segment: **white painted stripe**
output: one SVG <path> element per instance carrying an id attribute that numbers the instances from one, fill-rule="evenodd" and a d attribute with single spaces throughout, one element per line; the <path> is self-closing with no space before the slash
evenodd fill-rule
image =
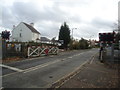
<path id="1" fill-rule="evenodd" d="M 74 58 L 72 57 L 67 57 L 70 58 Z"/>
<path id="2" fill-rule="evenodd" d="M 27 69 L 24 70 L 24 73 L 30 72 L 36 70 L 47 66 L 58 62 L 62 60 L 57 60 L 53 62 L 50 62 L 36 66 L 31 68 Z"/>
<path id="3" fill-rule="evenodd" d="M 0 77 L 4 77 L 9 76 L 20 72 L 14 72 L 12 73 L 7 74 L 0 76 Z"/>
<path id="4" fill-rule="evenodd" d="M 4 67 L 15 71 L 20 72 L 25 71 L 14 67 L 13 67 L 1 64 L 0 65 L 2 67 Z"/>
<path id="5" fill-rule="evenodd" d="M 92 64 L 94 60 L 94 56 L 90 62 L 90 64 Z"/>

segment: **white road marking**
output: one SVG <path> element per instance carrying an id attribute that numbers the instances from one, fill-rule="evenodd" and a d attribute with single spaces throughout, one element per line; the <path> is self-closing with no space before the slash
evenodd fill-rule
<path id="1" fill-rule="evenodd" d="M 77 54 L 72 56 L 78 56 L 83 54 L 84 53 L 81 53 Z"/>
<path id="2" fill-rule="evenodd" d="M 4 67 L 15 71 L 20 72 L 25 71 L 23 70 L 13 67 L 2 64 L 0 64 L 1 67 Z"/>
<path id="3" fill-rule="evenodd" d="M 0 90 L 4 89 L 4 87 L 1 87 Z"/>
<path id="4" fill-rule="evenodd" d="M 91 65 L 94 60 L 94 56 L 90 62 Z"/>
<path id="5" fill-rule="evenodd" d="M 33 67 L 29 68 L 24 70 L 24 73 L 30 72 L 36 70 L 47 66 L 61 61 L 61 60 L 55 60 L 57 61 L 53 61 L 46 63 Z M 77 54 L 70 57 L 67 58 L 74 58 L 72 57 L 75 56 L 78 56 L 84 53 L 79 53 L 81 54 Z M 62 60 L 62 61 L 68 59 L 66 58 L 65 58 L 63 59 Z"/>
<path id="6" fill-rule="evenodd" d="M 87 63 L 88 63 L 89 60 L 86 61 L 79 66 L 77 67 L 71 72 L 65 75 L 53 83 L 51 84 L 53 85 L 68 77 L 70 76 L 72 77 L 71 78 L 78 73 L 80 72 L 80 70 L 82 67 L 83 66 Z M 60 86 L 56 86 L 55 88 L 59 88 L 61 85 Z M 65 81 L 61 84 L 63 85 L 65 82 Z M 75 74 L 73 73 L 78 72 Z M 71 76 L 72 74 L 73 76 Z M 69 80 L 69 79 L 68 78 L 68 80 Z M 66 81 L 67 81 L 67 80 L 66 79 Z"/>
<path id="7" fill-rule="evenodd" d="M 74 58 L 72 57 L 67 57 L 70 58 Z"/>
<path id="8" fill-rule="evenodd" d="M 14 72 L 12 73 L 7 74 L 0 76 L 0 77 L 4 77 L 9 76 L 20 72 Z"/>
<path id="9" fill-rule="evenodd" d="M 12 67 L 5 65 L 0 64 L 0 66 L 8 68 L 18 72 L 21 72 L 25 73 L 33 71 L 47 66 L 61 61 L 62 60 L 57 60 L 53 61 L 46 63 L 36 66 L 23 70 L 13 67 Z M 63 60 L 65 60 L 69 58 L 73 58 L 74 56 L 78 56 L 84 53 L 80 53 L 75 55 L 74 55 L 70 57 L 62 59 Z M 30 59 L 27 60 L 33 60 L 34 58 Z M 10 75 L 12 74 L 9 74 L 6 76 Z M 42 57 L 41 56 L 41 58 L 42 58 Z M 43 56 L 43 58 L 44 58 L 44 57 Z M 4 74 L 4 76 L 5 76 L 5 75 Z"/>
<path id="10" fill-rule="evenodd" d="M 50 62 L 43 64 L 33 67 L 29 68 L 24 70 L 24 74 L 25 73 L 39 69 L 47 66 L 58 62 L 62 60 L 57 60 L 53 62 Z"/>

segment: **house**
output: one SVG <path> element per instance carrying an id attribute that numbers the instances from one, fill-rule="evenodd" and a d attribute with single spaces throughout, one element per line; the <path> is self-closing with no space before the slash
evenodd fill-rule
<path id="1" fill-rule="evenodd" d="M 41 37 L 40 40 L 41 43 L 46 43 L 51 44 L 52 43 L 51 40 L 46 37 Z"/>
<path id="2" fill-rule="evenodd" d="M 33 41 L 36 42 L 39 38 L 40 40 L 40 34 L 34 27 L 34 23 L 26 24 L 28 23 L 21 22 L 18 26 L 14 27 L 16 26 L 13 26 L 12 35 L 12 41 L 25 42 Z"/>

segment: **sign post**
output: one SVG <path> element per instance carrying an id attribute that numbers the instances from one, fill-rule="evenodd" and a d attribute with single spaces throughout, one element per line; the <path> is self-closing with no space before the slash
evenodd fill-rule
<path id="1" fill-rule="evenodd" d="M 115 32 L 111 33 L 99 33 L 99 38 L 100 44 L 101 42 L 105 44 L 109 43 L 113 44 L 111 46 L 111 61 L 110 59 L 111 62 L 114 61 L 114 48 L 115 36 Z"/>
<path id="2" fill-rule="evenodd" d="M 0 64 L 2 64 L 2 38 L 0 36 Z M 2 87 L 2 77 L 0 77 L 0 87 Z M 2 76 L 2 67 L 0 67 L 0 76 Z"/>
<path id="3" fill-rule="evenodd" d="M 2 38 L 0 36 L 0 60 L 2 60 Z"/>

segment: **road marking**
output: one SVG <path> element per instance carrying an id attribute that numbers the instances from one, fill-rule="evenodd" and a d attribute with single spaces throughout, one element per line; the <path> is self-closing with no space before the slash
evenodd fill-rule
<path id="1" fill-rule="evenodd" d="M 5 87 L 1 87 L 0 90 L 3 90 L 4 88 Z"/>
<path id="2" fill-rule="evenodd" d="M 50 57 L 54 57 L 52 54 Z"/>
<path id="3" fill-rule="evenodd" d="M 5 77 L 11 75 L 18 73 L 19 72 L 12 72 L 14 73 L 10 73 L 5 75 L 0 76 L 1 77 Z"/>
<path id="4" fill-rule="evenodd" d="M 53 83 L 51 84 L 53 85 L 62 81 L 62 80 L 64 81 L 59 85 L 55 86 L 55 88 L 59 88 L 61 86 L 67 81 L 73 77 L 82 70 L 80 70 L 82 67 L 83 66 L 90 61 L 88 60 L 86 61 L 76 68 L 74 70 L 68 74 L 64 75 L 64 76 Z M 68 77 L 70 76 L 71 77 L 66 80 L 63 79 L 65 79 Z"/>
<path id="5" fill-rule="evenodd" d="M 82 70 L 80 69 L 90 61 L 88 60 L 92 59 L 92 57 L 96 55 L 95 53 L 94 55 L 90 57 L 90 59 L 87 60 L 79 66 L 76 68 L 70 73 L 66 75 L 64 75 L 64 76 L 53 83 L 51 84 L 53 85 L 57 83 L 59 83 L 59 84 L 52 88 L 59 88 L 61 86 L 70 79 L 72 78 Z M 66 78 L 68 79 L 66 80 L 65 81 Z M 68 78 L 66 77 L 70 77 Z M 61 82 L 62 80 L 62 84 Z"/>
<path id="6" fill-rule="evenodd" d="M 62 60 L 57 60 L 53 62 L 50 62 L 43 64 L 33 67 L 26 69 L 25 69 L 23 73 L 25 73 L 33 71 L 47 66 L 58 62 Z"/>
<path id="7" fill-rule="evenodd" d="M 90 62 L 91 65 L 94 60 L 94 56 Z"/>
<path id="8" fill-rule="evenodd" d="M 0 64 L 1 67 L 7 68 L 15 71 L 20 72 L 25 71 L 14 67 L 13 67 L 2 64 Z"/>
<path id="9" fill-rule="evenodd" d="M 25 73 L 33 71 L 47 66 L 61 61 L 61 60 L 57 60 L 55 61 L 46 63 L 33 67 L 26 69 L 25 69 L 23 73 Z M 62 59 L 62 61 L 67 59 L 68 58 L 63 58 L 65 59 Z M 71 57 L 67 57 L 69 58 L 73 58 L 72 55 Z M 79 53 L 82 54 L 84 53 Z"/>
<path id="10" fill-rule="evenodd" d="M 61 60 L 55 60 L 57 61 L 50 62 L 43 64 L 33 67 L 29 68 L 24 70 L 24 73 L 30 72 L 36 70 L 47 66 L 61 61 Z M 78 56 L 84 53 L 80 53 L 80 54 L 75 55 Z M 62 61 L 67 59 L 67 58 L 63 58 L 65 59 L 62 59 Z M 73 56 L 69 57 L 68 58 L 73 58 L 74 54 Z"/>
<path id="11" fill-rule="evenodd" d="M 70 58 L 74 58 L 72 57 L 67 57 Z"/>

